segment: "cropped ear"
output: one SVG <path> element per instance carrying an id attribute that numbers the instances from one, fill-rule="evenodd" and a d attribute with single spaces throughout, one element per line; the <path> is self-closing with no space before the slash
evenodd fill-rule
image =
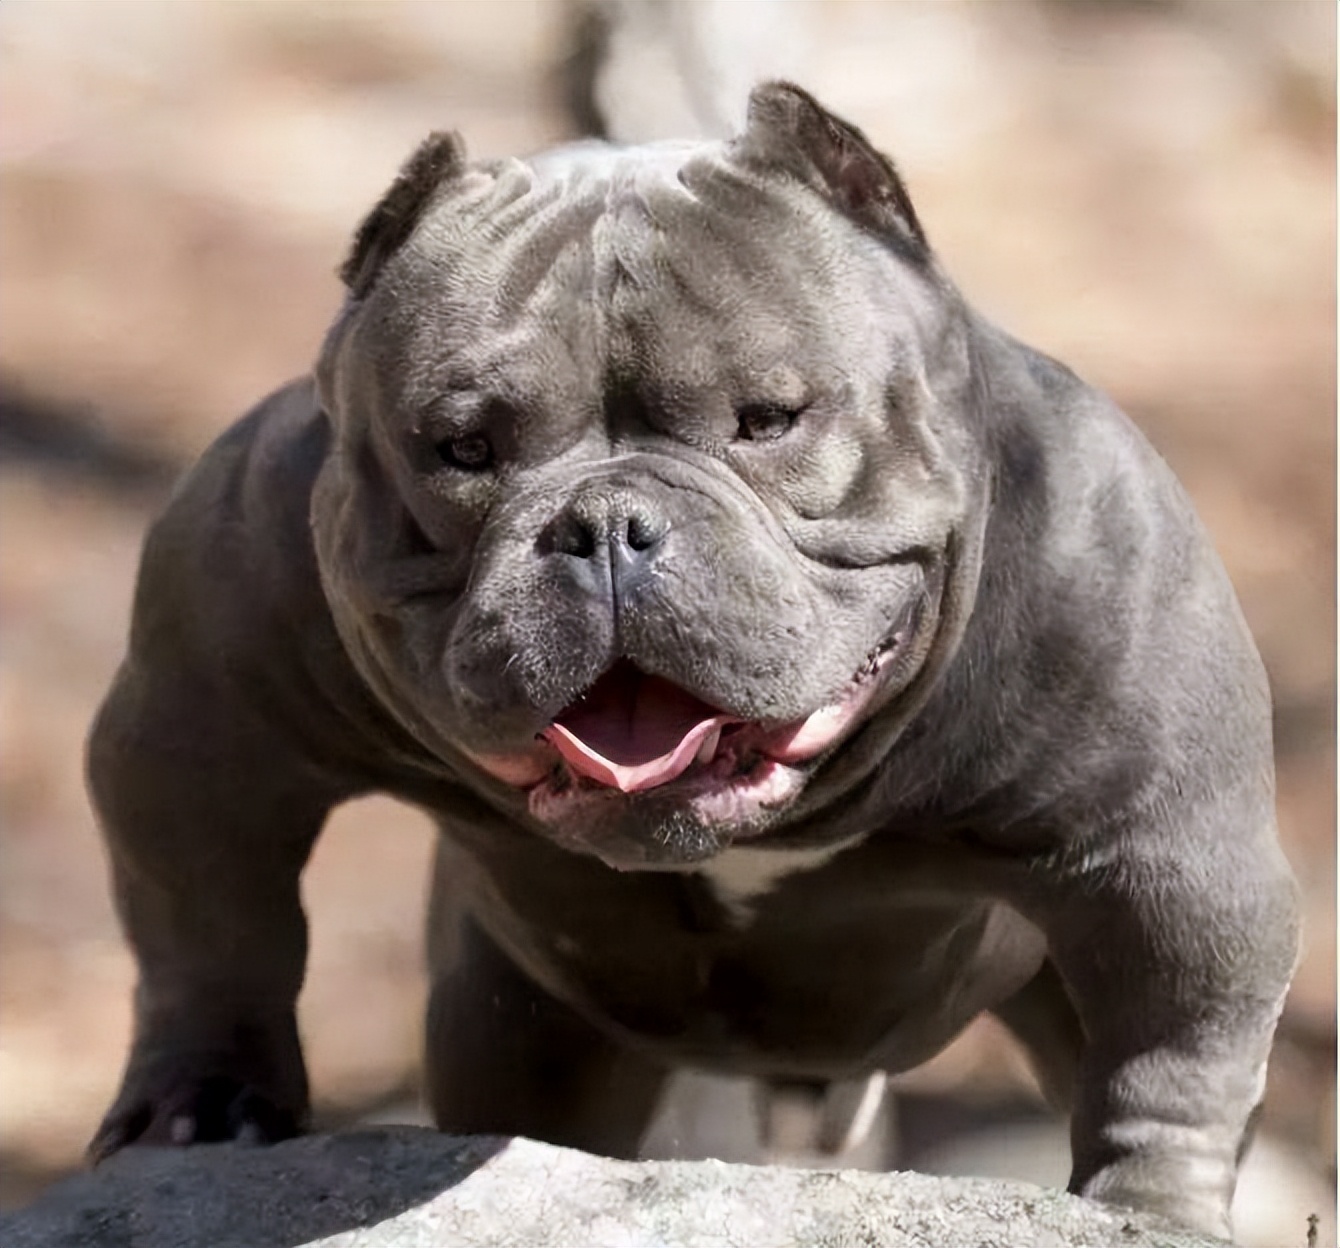
<path id="1" fill-rule="evenodd" d="M 363 297 L 388 259 L 403 245 L 439 188 L 465 170 L 465 147 L 456 133 L 434 132 L 419 146 L 402 167 L 393 184 L 358 229 L 349 255 L 340 270 L 340 276 L 355 299 Z"/>
<path id="2" fill-rule="evenodd" d="M 814 187 L 840 211 L 860 225 L 896 242 L 909 258 L 927 260 L 930 248 L 907 192 L 891 160 L 875 149 L 860 130 L 827 111 L 808 92 L 787 81 L 771 81 L 759 85 L 751 92 L 745 131 L 733 146 L 736 159 L 768 169 L 784 168 Z"/>

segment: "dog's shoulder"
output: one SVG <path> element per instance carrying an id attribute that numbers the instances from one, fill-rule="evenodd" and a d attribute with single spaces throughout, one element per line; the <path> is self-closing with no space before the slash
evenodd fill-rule
<path id="1" fill-rule="evenodd" d="M 310 379 L 304 377 L 276 391 L 220 435 L 178 485 L 148 534 L 142 559 L 132 635 L 132 652 L 171 650 L 186 660 L 196 656 L 239 655 L 253 651 L 280 627 L 303 633 L 313 611 L 324 612 L 308 519 L 312 486 L 325 458 L 330 436 Z"/>

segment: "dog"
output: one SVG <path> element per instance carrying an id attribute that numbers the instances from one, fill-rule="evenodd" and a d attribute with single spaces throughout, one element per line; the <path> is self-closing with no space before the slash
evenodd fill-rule
<path id="1" fill-rule="evenodd" d="M 122 1090 L 90 1148 L 97 1159 L 138 1141 L 276 1140 L 303 1129 L 309 1097 L 294 1015 L 307 945 L 298 878 L 329 809 L 361 793 L 386 792 L 431 811 L 442 829 L 429 916 L 428 1100 L 443 1131 L 524 1135 L 615 1156 L 634 1156 L 669 1071 L 685 1066 L 748 1075 L 777 1088 L 849 1087 L 925 1062 L 985 1010 L 1001 1018 L 1030 1052 L 1045 1092 L 1072 1117 L 1073 1192 L 1221 1235 L 1298 946 L 1297 890 L 1275 836 L 1268 683 L 1224 570 L 1172 473 L 1113 402 L 974 313 L 945 274 L 893 164 L 799 87 L 774 81 L 752 91 L 746 125 L 730 141 L 569 146 L 529 159 L 470 164 L 455 135 L 430 136 L 359 229 L 343 271 L 348 294 L 311 377 L 284 387 L 221 437 L 179 487 L 145 544 L 128 654 L 90 734 L 89 771 L 124 926 L 139 962 L 135 1035 Z"/>

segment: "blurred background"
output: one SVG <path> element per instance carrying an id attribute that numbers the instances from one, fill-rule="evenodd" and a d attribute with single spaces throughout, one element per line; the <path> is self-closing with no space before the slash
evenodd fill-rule
<path id="1" fill-rule="evenodd" d="M 1313 1209 L 1330 1225 L 1335 1169 L 1335 806 L 1336 10 L 1330 0 L 903 0 L 695 0 L 690 5 L 579 5 L 561 0 L 9 2 L 0 7 L 0 1088 L 0 1202 L 12 1208 L 73 1167 L 115 1089 L 128 1041 L 132 970 L 108 901 L 104 859 L 81 782 L 82 737 L 123 649 L 139 541 L 176 474 L 255 399 L 308 367 L 342 294 L 334 275 L 353 228 L 429 128 L 458 128 L 475 156 L 522 154 L 578 134 L 603 112 L 613 132 L 658 133 L 730 123 L 756 73 L 785 70 L 863 128 L 898 161 L 943 262 L 980 309 L 1114 395 L 1181 475 L 1228 564 L 1274 682 L 1281 835 L 1305 891 L 1307 946 L 1273 1058 L 1258 1161 L 1265 1213 L 1242 1229 L 1246 1242 L 1302 1245 Z M 320 1124 L 413 1115 L 423 997 L 419 924 L 431 835 L 423 817 L 385 801 L 366 801 L 337 812 L 305 880 L 314 941 L 302 1016 Z M 1064 1145 L 1010 1043 L 983 1021 L 931 1065 L 898 1081 L 902 1165 L 1065 1181 Z"/>

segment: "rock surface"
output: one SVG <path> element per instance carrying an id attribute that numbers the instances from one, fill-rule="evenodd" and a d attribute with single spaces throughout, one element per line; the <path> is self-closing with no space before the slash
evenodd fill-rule
<path id="1" fill-rule="evenodd" d="M 715 1162 L 618 1162 L 521 1139 L 447 1137 L 424 1129 L 399 1128 L 304 1138 L 266 1149 L 221 1145 L 186 1150 L 139 1150 L 121 1154 L 96 1172 L 61 1182 L 29 1210 L 0 1219 L 0 1234 L 9 1248 L 281 1248 L 312 1243 L 327 1248 L 407 1248 L 447 1245 L 576 1248 L 854 1248 L 871 1244 L 886 1248 L 1205 1248 L 1223 1242 L 1162 1228 L 1145 1219 L 1030 1185 L 983 1180 L 738 1166 Z"/>

